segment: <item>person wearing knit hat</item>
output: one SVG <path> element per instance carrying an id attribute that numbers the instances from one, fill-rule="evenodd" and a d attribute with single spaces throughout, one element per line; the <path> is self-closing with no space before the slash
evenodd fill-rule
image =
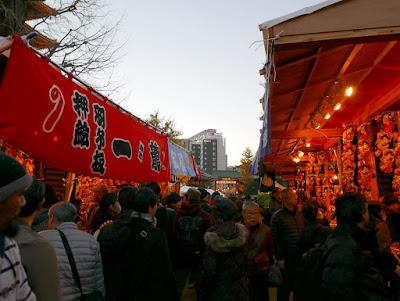
<path id="1" fill-rule="evenodd" d="M 33 301 L 37 299 L 28 284 L 26 274 L 22 266 L 18 246 L 11 237 L 15 235 L 17 229 L 13 222 L 14 218 L 25 204 L 24 192 L 29 188 L 33 180 L 31 175 L 27 173 L 20 163 L 11 157 L 0 151 L 0 272 L 0 300 L 22 300 Z"/>
<path id="2" fill-rule="evenodd" d="M 27 173 L 20 163 L 11 157 L 0 151 L 0 234 L 5 231 L 19 211 L 25 204 L 24 192 L 29 188 L 33 180 L 31 175 Z"/>

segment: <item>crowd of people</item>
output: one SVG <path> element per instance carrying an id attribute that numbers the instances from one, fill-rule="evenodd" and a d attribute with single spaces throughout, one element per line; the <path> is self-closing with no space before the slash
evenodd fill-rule
<path id="1" fill-rule="evenodd" d="M 294 190 L 276 188 L 268 195 L 226 197 L 218 193 L 211 195 L 204 189 L 190 188 L 184 196 L 174 193 L 161 197 L 159 185 L 153 181 L 140 188 L 128 186 L 109 192 L 107 186 L 100 185 L 95 188 L 93 202 L 86 208 L 80 200 L 69 202 L 61 201 L 52 188 L 28 174 L 18 161 L 0 152 L 0 300 L 180 300 L 185 286 L 194 290 L 198 300 L 269 300 L 272 271 L 283 276 L 278 285 L 278 300 L 289 300 L 291 293 L 295 300 L 398 300 L 400 261 L 396 254 L 400 238 L 400 221 L 399 202 L 396 196 L 386 196 L 383 202 L 369 202 L 359 193 L 345 193 L 335 201 L 335 215 L 326 215 L 318 202 L 311 200 L 299 200 Z M 337 225 L 333 230 L 329 219 L 337 219 Z"/>

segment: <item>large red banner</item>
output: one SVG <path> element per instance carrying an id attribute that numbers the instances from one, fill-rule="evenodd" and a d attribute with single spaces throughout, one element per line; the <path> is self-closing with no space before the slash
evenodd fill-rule
<path id="1" fill-rule="evenodd" d="M 37 160 L 56 168 L 79 174 L 137 182 L 161 181 L 170 181 L 170 169 L 167 137 L 150 129 L 105 101 L 100 99 L 85 89 L 79 86 L 70 78 L 65 77 L 45 60 L 39 57 L 21 41 L 20 37 L 15 36 L 9 59 L 0 89 L 0 137 Z"/>

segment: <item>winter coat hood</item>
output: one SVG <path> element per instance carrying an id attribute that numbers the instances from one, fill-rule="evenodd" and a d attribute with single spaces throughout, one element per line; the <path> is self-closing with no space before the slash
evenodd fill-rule
<path id="1" fill-rule="evenodd" d="M 235 249 L 242 248 L 247 242 L 249 236 L 249 232 L 246 226 L 241 224 L 236 224 L 233 229 L 230 224 L 229 226 L 228 222 L 224 222 L 224 223 L 216 225 L 211 228 L 205 233 L 204 237 L 204 241 L 205 245 L 215 252 L 220 253 L 225 253 L 230 252 Z"/>

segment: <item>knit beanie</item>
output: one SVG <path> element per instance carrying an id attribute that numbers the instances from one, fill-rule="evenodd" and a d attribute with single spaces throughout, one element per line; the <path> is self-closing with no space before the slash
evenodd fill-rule
<path id="1" fill-rule="evenodd" d="M 24 168 L 18 161 L 2 152 L 0 152 L 0 203 L 6 200 L 15 194 L 25 189 L 29 188 L 33 181 L 32 177 Z"/>

